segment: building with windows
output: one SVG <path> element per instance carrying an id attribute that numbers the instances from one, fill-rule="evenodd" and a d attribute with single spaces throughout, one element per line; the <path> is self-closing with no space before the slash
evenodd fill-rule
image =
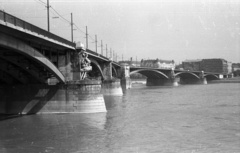
<path id="1" fill-rule="evenodd" d="M 202 64 L 201 66 L 202 62 L 202 59 L 198 59 L 194 60 L 186 60 L 182 62 L 182 66 L 184 70 L 195 71 L 201 71 L 202 69 Z"/>
<path id="2" fill-rule="evenodd" d="M 233 63 L 232 66 L 232 71 L 236 71 L 239 70 L 240 72 L 240 63 Z"/>
<path id="3" fill-rule="evenodd" d="M 121 65 L 127 65 L 133 67 L 140 67 L 140 61 L 137 61 L 127 60 L 125 61 L 119 61 L 118 63 Z"/>
<path id="4" fill-rule="evenodd" d="M 231 62 L 227 62 L 227 61 L 223 59 L 219 59 L 217 58 L 215 59 L 207 59 L 191 60 L 187 60 L 183 62 L 182 61 L 182 65 L 184 70 L 197 71 L 214 72 L 219 73 L 228 74 L 232 73 L 231 68 Z"/>
<path id="5" fill-rule="evenodd" d="M 228 74 L 228 62 L 226 60 L 222 59 L 203 59 L 202 62 L 202 70 L 206 72 L 212 72 L 221 73 Z"/>
<path id="6" fill-rule="evenodd" d="M 234 76 L 240 76 L 240 63 L 233 63 L 232 65 L 232 69 Z"/>

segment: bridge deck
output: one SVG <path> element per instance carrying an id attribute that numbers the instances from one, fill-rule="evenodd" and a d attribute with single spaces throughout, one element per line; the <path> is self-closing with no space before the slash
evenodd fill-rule
<path id="1" fill-rule="evenodd" d="M 51 33 L 36 26 L 18 18 L 14 16 L 0 10 L 0 20 L 1 32 L 6 32 L 4 33 L 11 31 L 11 33 L 15 36 L 20 37 L 25 39 L 29 39 L 32 41 L 40 42 L 44 44 L 47 43 L 51 43 L 51 45 L 55 45 L 68 48 L 71 49 L 75 49 L 75 44 L 63 38 Z"/>

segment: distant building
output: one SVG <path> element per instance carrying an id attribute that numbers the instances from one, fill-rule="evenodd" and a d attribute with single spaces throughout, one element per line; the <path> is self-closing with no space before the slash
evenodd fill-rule
<path id="1" fill-rule="evenodd" d="M 127 60 L 125 61 L 119 61 L 118 63 L 121 65 L 128 65 L 132 67 L 140 67 L 140 61 L 137 61 Z"/>
<path id="2" fill-rule="evenodd" d="M 197 59 L 195 60 L 186 60 L 182 62 L 182 65 L 183 69 L 193 71 L 202 71 L 202 64 L 201 66 L 202 62 L 202 59 Z"/>
<path id="3" fill-rule="evenodd" d="M 227 74 L 232 74 L 233 70 L 232 72 L 232 62 L 227 62 L 227 67 L 228 65 L 227 70 Z"/>
<path id="4" fill-rule="evenodd" d="M 226 60 L 222 59 L 200 59 L 196 60 L 187 60 L 183 62 L 182 63 L 184 69 L 186 70 L 195 71 L 199 71 L 212 72 L 228 74 L 232 73 L 231 68 L 231 62 L 227 62 Z"/>
<path id="5" fill-rule="evenodd" d="M 233 63 L 232 65 L 232 69 L 234 76 L 240 76 L 240 63 Z"/>
<path id="6" fill-rule="evenodd" d="M 154 59 L 147 60 L 143 60 L 142 58 L 140 66 L 143 67 L 159 68 L 164 69 L 175 69 L 175 64 L 174 60 L 163 60 L 159 59 L 153 60 Z"/>
<path id="7" fill-rule="evenodd" d="M 240 70 L 240 63 L 233 63 L 232 66 L 232 71 L 235 71 Z"/>
<path id="8" fill-rule="evenodd" d="M 221 73 L 228 74 L 228 62 L 226 60 L 222 59 L 203 59 L 202 64 L 202 70 L 206 72 L 212 72 Z"/>
<path id="9" fill-rule="evenodd" d="M 182 64 L 177 64 L 179 65 L 175 65 L 175 69 L 178 70 L 184 70 Z"/>

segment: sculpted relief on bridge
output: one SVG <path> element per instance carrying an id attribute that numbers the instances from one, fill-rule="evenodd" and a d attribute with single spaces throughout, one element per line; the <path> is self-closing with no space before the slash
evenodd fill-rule
<path id="1" fill-rule="evenodd" d="M 92 60 L 88 59 L 88 55 L 85 51 L 84 49 L 83 49 L 78 52 L 74 52 L 74 55 L 73 53 L 71 59 L 72 59 L 71 63 L 72 61 L 72 72 L 76 74 L 75 76 L 78 78 L 80 78 L 77 80 L 83 80 L 87 77 L 87 73 L 90 71 L 92 71 L 91 61 Z M 77 74 L 79 77 L 76 76 Z"/>

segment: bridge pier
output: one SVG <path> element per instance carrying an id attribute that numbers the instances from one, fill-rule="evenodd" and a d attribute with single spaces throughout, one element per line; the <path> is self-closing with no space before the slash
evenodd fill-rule
<path id="1" fill-rule="evenodd" d="M 102 83 L 102 91 L 103 95 L 119 95 L 119 96 L 123 95 L 123 91 L 122 91 L 120 79 L 112 79 L 110 80 L 104 80 Z"/>
<path id="2" fill-rule="evenodd" d="M 172 86 L 178 86 L 178 81 L 179 83 L 180 78 L 173 78 L 173 80 L 171 80 L 172 84 Z"/>
<path id="3" fill-rule="evenodd" d="M 207 83 L 207 79 L 204 77 L 199 79 L 199 84 L 201 84 L 206 85 Z"/>
<path id="4" fill-rule="evenodd" d="M 123 65 L 121 69 L 121 85 L 124 92 L 126 89 L 130 89 L 132 86 L 130 76 L 130 66 L 126 65 Z"/>
<path id="5" fill-rule="evenodd" d="M 26 85 L 10 86 L 0 87 L 0 114 L 27 114 L 58 113 L 91 113 L 106 112 L 106 108 L 103 96 L 101 92 L 101 81 L 83 80 L 85 81 L 78 81 L 70 82 L 65 85 L 55 85 L 51 86 L 47 85 Z"/>
<path id="6" fill-rule="evenodd" d="M 127 88 L 128 89 L 132 88 L 132 85 L 130 77 L 126 77 L 128 78 L 122 78 L 121 81 L 121 86 L 124 92 Z"/>
<path id="7" fill-rule="evenodd" d="M 123 95 L 123 93 L 120 82 L 120 79 L 114 78 L 113 75 L 113 71 L 112 73 L 113 68 L 112 65 L 112 61 L 109 61 L 111 62 L 105 64 L 104 67 L 103 71 L 104 77 L 104 79 L 102 83 L 102 93 L 105 95 Z"/>

